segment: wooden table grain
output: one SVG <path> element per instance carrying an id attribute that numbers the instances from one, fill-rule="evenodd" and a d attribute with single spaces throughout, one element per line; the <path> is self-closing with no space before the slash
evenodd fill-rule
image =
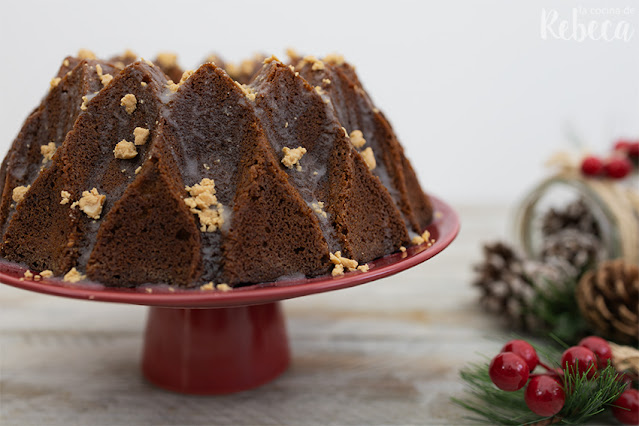
<path id="1" fill-rule="evenodd" d="M 462 222 L 462 230 L 457 240 L 443 253 L 423 264 L 401 274 L 355 288 L 310 296 L 284 302 L 292 351 L 292 366 L 275 381 L 257 389 L 233 395 L 205 397 L 180 395 L 155 388 L 143 379 L 139 367 L 146 311 L 145 307 L 72 300 L 38 294 L 0 285 L 0 425 L 274 425 L 467 424 L 466 414 L 450 403 L 450 396 L 459 395 L 463 387 L 457 375 L 460 366 L 499 350 L 498 336 L 504 332 L 476 306 L 476 291 L 470 287 L 471 265 L 480 258 L 480 242 L 506 235 L 509 212 L 504 206 L 457 206 Z"/>

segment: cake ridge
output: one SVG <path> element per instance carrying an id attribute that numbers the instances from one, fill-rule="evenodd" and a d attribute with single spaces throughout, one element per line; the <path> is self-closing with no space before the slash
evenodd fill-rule
<path id="1" fill-rule="evenodd" d="M 314 66 L 314 62 L 302 60 L 298 63 L 295 69 L 312 84 L 317 84 L 329 96 L 336 115 L 349 134 L 357 130 L 361 131 L 365 140 L 377 159 L 374 174 L 380 178 L 400 209 L 408 226 L 419 235 L 432 218 L 432 208 L 421 190 L 415 191 L 414 184 L 416 177 L 390 124 L 381 111 L 375 107 L 370 97 L 364 89 L 353 67 L 342 59 L 338 62 L 328 58 L 321 62 L 322 67 Z M 410 181 L 411 194 L 407 181 Z"/>
<path id="2" fill-rule="evenodd" d="M 80 108 L 82 97 L 102 88 L 102 84 L 94 69 L 100 65 L 106 73 L 115 71 L 113 67 L 103 61 L 95 60 L 84 60 L 68 57 L 62 63 L 56 77 L 52 80 L 50 89 L 34 112 L 28 117 L 19 134 L 15 139 L 3 163 L 2 186 L 0 190 L 2 197 L 0 203 L 0 231 L 3 236 L 7 225 L 14 212 L 11 207 L 14 203 L 12 192 L 18 186 L 28 187 L 33 183 L 40 171 L 51 166 L 53 153 L 44 157 L 42 151 L 45 146 L 55 152 L 63 142 L 67 134 L 72 128 L 78 116 L 83 112 Z"/>
<path id="3" fill-rule="evenodd" d="M 328 242 L 331 252 L 341 251 L 361 263 L 367 262 L 407 243 L 408 237 L 400 216 L 390 208 L 392 200 L 384 195 L 386 191 L 376 178 L 371 174 L 360 155 L 353 149 L 348 138 L 333 112 L 328 97 L 294 71 L 280 61 L 272 60 L 265 64 L 251 85 L 256 93 L 256 111 L 269 135 L 268 139 L 275 152 L 298 145 L 306 150 L 299 169 L 288 169 L 287 174 L 291 183 L 308 203 L 318 199 L 325 203 L 334 240 Z M 365 205 L 372 211 L 362 212 L 362 199 L 357 194 L 358 189 L 368 193 L 367 200 L 376 200 Z M 354 238 L 352 231 L 357 228 L 376 237 Z M 321 167 L 322 175 L 315 181 L 317 163 Z"/>
<path id="4" fill-rule="evenodd" d="M 50 269 L 57 273 L 70 265 L 85 268 L 99 224 L 96 218 L 82 212 L 80 203 L 85 191 L 91 191 L 94 187 L 99 195 L 110 194 L 109 200 L 103 200 L 99 215 L 103 217 L 108 213 L 110 207 L 124 191 L 121 187 L 131 178 L 138 163 L 144 162 L 146 146 L 137 147 L 141 152 L 136 160 L 117 160 L 114 155 L 114 147 L 121 140 L 131 137 L 135 126 L 146 126 L 152 134 L 160 104 L 159 93 L 165 91 L 166 79 L 163 73 L 142 62 L 135 62 L 124 69 L 105 87 L 89 100 L 83 103 L 84 113 L 78 116 L 72 129 L 58 149 L 50 168 L 41 173 L 16 209 L 16 214 L 9 224 L 2 249 L 3 255 L 36 266 L 40 261 L 20 242 L 27 240 L 32 246 L 41 243 L 51 252 L 45 257 L 56 260 Z M 51 227 L 55 228 L 56 219 L 66 225 L 60 229 L 60 240 L 52 246 L 46 244 Z M 131 92 L 137 94 L 136 111 L 127 112 L 122 100 L 128 95 L 135 96 Z M 59 195 L 63 191 L 68 192 L 73 203 L 60 205 Z M 145 112 L 152 117 L 139 122 L 139 116 Z M 28 214 L 23 206 L 26 201 L 30 207 Z M 51 194 L 50 187 L 55 187 L 57 194 Z M 57 211 L 56 215 L 50 216 L 48 211 Z"/>

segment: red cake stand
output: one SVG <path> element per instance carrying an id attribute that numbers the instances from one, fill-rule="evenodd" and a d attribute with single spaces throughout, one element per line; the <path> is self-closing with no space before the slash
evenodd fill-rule
<path id="1" fill-rule="evenodd" d="M 289 366 L 290 354 L 284 319 L 279 301 L 302 296 L 356 286 L 395 274 L 427 260 L 440 252 L 451 243 L 459 231 L 460 223 L 456 213 L 445 202 L 432 197 L 435 213 L 433 223 L 427 228 L 435 242 L 430 246 L 424 244 L 407 248 L 406 252 L 389 255 L 369 263 L 369 272 L 349 272 L 340 277 L 324 276 L 310 279 L 302 278 L 255 285 L 225 291 L 213 290 L 189 290 L 171 289 L 167 286 L 152 286 L 134 289 L 109 288 L 95 283 L 83 282 L 72 284 L 55 279 L 45 279 L 38 281 L 23 279 L 25 268 L 5 262 L 0 263 L 0 282 L 23 289 L 59 296 L 96 301 L 124 303 L 150 306 L 146 330 L 142 364 L 143 373 L 149 381 L 160 387 L 181 393 L 198 394 L 222 394 L 247 390 L 268 382 L 280 375 Z"/>

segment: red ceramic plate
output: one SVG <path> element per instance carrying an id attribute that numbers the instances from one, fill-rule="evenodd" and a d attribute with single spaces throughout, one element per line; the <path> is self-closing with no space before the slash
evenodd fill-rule
<path id="1" fill-rule="evenodd" d="M 431 196 L 435 213 L 433 223 L 427 228 L 435 242 L 429 247 L 425 244 L 407 247 L 406 252 L 392 254 L 368 263 L 370 268 L 368 272 L 349 272 L 340 277 L 324 276 L 313 278 L 298 278 L 237 288 L 226 292 L 195 289 L 176 289 L 171 292 L 167 286 L 149 286 L 133 289 L 111 288 L 93 282 L 83 282 L 72 284 L 56 279 L 44 279 L 40 281 L 20 280 L 24 275 L 25 269 L 19 265 L 0 261 L 0 282 L 19 288 L 42 293 L 72 298 L 163 307 L 184 308 L 211 308 L 244 306 L 266 303 L 355 286 L 395 274 L 423 262 L 439 253 L 453 241 L 459 231 L 460 225 L 459 219 L 453 209 L 441 200 Z"/>

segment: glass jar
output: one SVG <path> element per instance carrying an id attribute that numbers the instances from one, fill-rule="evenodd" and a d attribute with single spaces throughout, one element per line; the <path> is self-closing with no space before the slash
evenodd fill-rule
<path id="1" fill-rule="evenodd" d="M 538 259 L 543 241 L 542 222 L 545 215 L 551 208 L 560 208 L 581 197 L 597 222 L 601 244 L 600 260 L 622 258 L 630 262 L 639 263 L 639 192 L 637 194 L 636 177 L 627 179 L 623 182 L 606 179 L 584 177 L 576 170 L 566 170 L 545 180 L 531 191 L 522 201 L 515 216 L 515 233 L 516 239 L 527 255 Z"/>

